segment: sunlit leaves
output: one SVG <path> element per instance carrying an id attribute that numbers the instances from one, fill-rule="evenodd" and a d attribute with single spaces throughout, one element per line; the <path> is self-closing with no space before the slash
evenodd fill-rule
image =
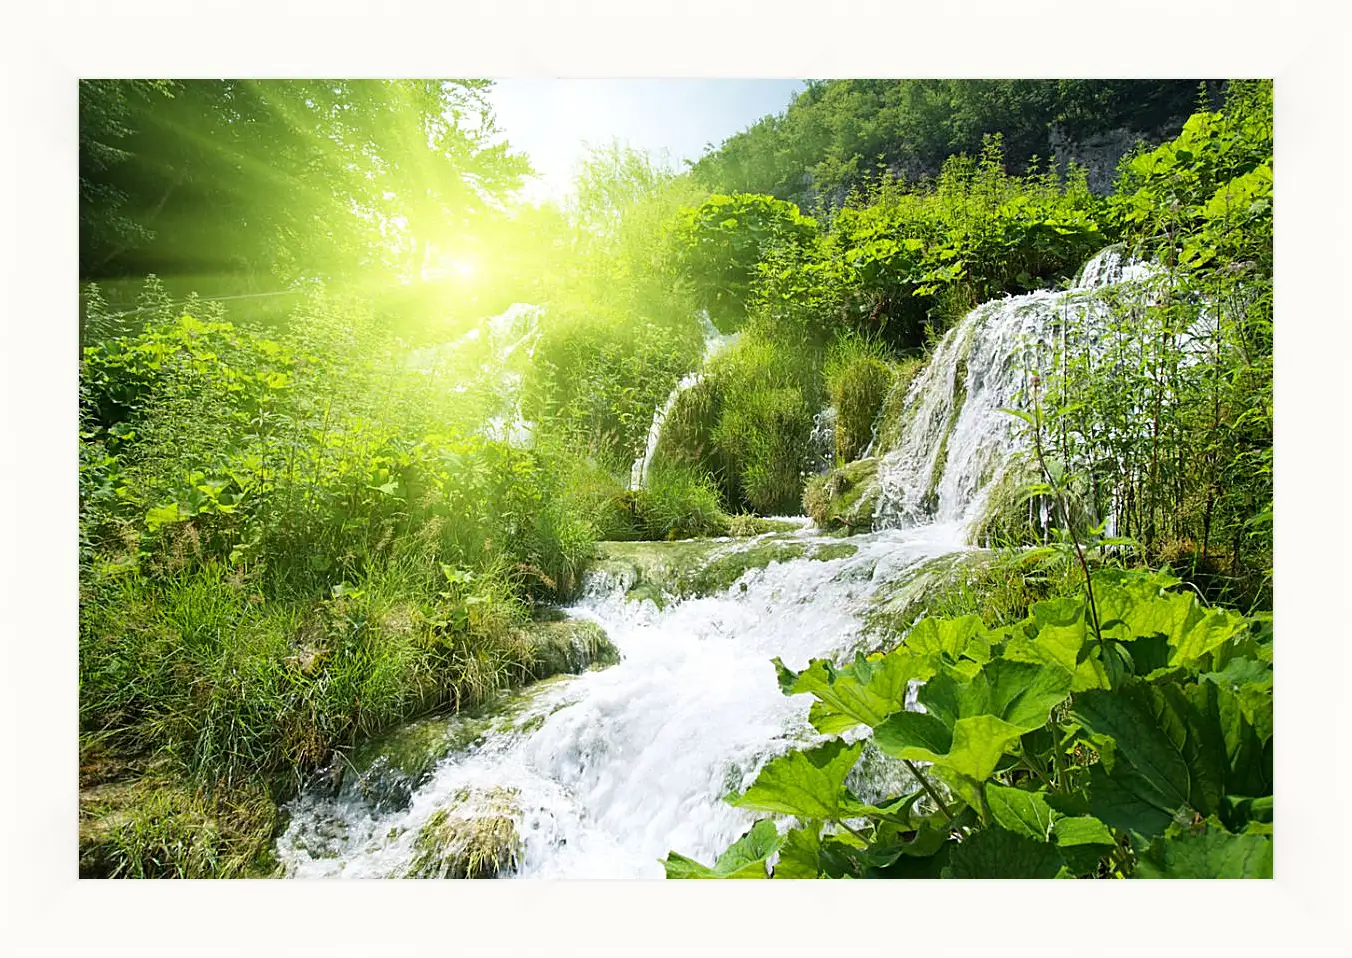
<path id="1" fill-rule="evenodd" d="M 812 715 L 813 724 L 822 731 L 841 731 L 859 724 L 875 726 L 886 717 L 904 707 L 905 696 L 910 682 L 927 678 L 934 673 L 927 660 L 903 648 L 871 660 L 860 655 L 851 665 L 838 669 L 825 660 L 815 660 L 801 673 L 793 675 L 776 659 L 781 679 L 781 688 L 788 694 L 811 693 L 818 699 Z"/>
<path id="2" fill-rule="evenodd" d="M 860 746 L 839 741 L 774 760 L 738 804 L 797 817 L 809 823 L 791 831 L 781 877 L 937 877 L 1086 877 L 1132 874 L 1131 844 L 1150 859 L 1143 874 L 1206 872 L 1259 875 L 1270 863 L 1271 819 L 1271 638 L 1266 621 L 1202 607 L 1169 573 L 1105 571 L 1094 581 L 1102 593 L 1103 644 L 1093 637 L 1086 600 L 1073 598 L 1035 604 L 1023 621 L 992 631 L 973 618 L 923 620 L 896 650 L 839 667 L 817 660 L 799 674 L 775 662 L 783 692 L 815 696 L 810 718 L 827 735 L 871 723 L 873 744 L 885 755 L 909 762 L 923 789 L 873 806 L 860 803 L 843 784 Z M 905 689 L 922 674 L 918 710 L 905 709 Z M 868 825 L 823 833 L 821 823 L 849 818 Z M 1104 676 L 1103 685 L 1071 691 L 1087 674 Z M 1117 655 L 1109 682 L 1098 655 Z M 933 802 L 935 786 L 948 793 L 922 813 L 916 801 Z M 1200 675 L 1188 662 L 1215 662 L 1216 670 Z M 1197 825 L 1211 815 L 1211 833 Z"/>
<path id="3" fill-rule="evenodd" d="M 758 822 L 741 838 L 730 846 L 721 854 L 712 868 L 671 851 L 664 863 L 667 879 L 763 879 L 768 877 L 766 859 L 778 851 L 784 840 L 779 834 L 773 821 L 766 819 Z"/>
<path id="4" fill-rule="evenodd" d="M 839 739 L 808 751 L 793 751 L 773 760 L 762 769 L 755 782 L 742 795 L 730 798 L 731 804 L 741 808 L 792 815 L 806 819 L 826 820 L 842 818 L 857 813 L 859 805 L 844 789 L 845 778 L 858 759 L 863 743 L 847 747 Z"/>
<path id="5" fill-rule="evenodd" d="M 1133 878 L 1273 878 L 1274 843 L 1271 837 L 1259 834 L 1232 834 L 1226 831 L 1215 818 L 1210 818 L 1198 828 L 1182 828 L 1179 834 L 1171 834 L 1152 843 L 1142 851 Z"/>
<path id="6" fill-rule="evenodd" d="M 1055 823 L 1061 816 L 1048 803 L 1044 791 L 1035 792 L 987 783 L 985 789 L 986 800 L 994 821 L 1002 827 L 1017 834 L 1021 834 L 1039 841 L 1047 841 Z"/>

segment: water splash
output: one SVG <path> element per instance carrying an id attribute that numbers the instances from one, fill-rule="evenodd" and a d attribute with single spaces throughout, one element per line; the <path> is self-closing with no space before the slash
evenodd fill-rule
<path id="1" fill-rule="evenodd" d="M 812 430 L 809 437 L 809 450 L 814 473 L 819 474 L 829 471 L 835 463 L 835 436 L 838 412 L 835 406 L 827 406 L 814 417 Z M 868 455 L 868 449 L 864 455 Z"/>
<path id="2" fill-rule="evenodd" d="M 853 538 L 858 550 L 852 557 L 779 563 L 745 573 L 726 593 L 658 607 L 624 598 L 625 582 L 614 577 L 589 579 L 587 593 L 569 614 L 598 621 L 621 651 L 622 661 L 608 669 L 550 683 L 532 694 L 524 708 L 468 749 L 448 755 L 403 810 L 382 814 L 356 796 L 305 795 L 292 805 L 290 822 L 277 851 L 291 877 L 396 877 L 406 873 L 414 860 L 416 835 L 437 809 L 461 805 L 466 795 L 515 792 L 522 847 L 518 874 L 530 877 L 662 877 L 660 861 L 672 848 L 710 861 L 756 817 L 721 801 L 725 793 L 746 788 L 769 758 L 818 737 L 807 722 L 808 696 L 782 696 L 770 659 L 778 655 L 792 668 L 803 668 L 814 655 L 849 656 L 861 642 L 862 614 L 876 591 L 924 559 L 958 549 L 957 529 L 930 525 L 923 535 L 886 531 Z M 804 531 L 798 535 L 805 544 L 839 544 Z"/>
<path id="3" fill-rule="evenodd" d="M 631 468 L 630 490 L 641 489 L 645 486 L 650 468 L 661 438 L 662 430 L 666 420 L 673 410 L 682 393 L 698 385 L 703 379 L 703 371 L 695 371 L 684 376 L 673 388 L 664 402 L 656 411 L 649 430 L 643 454 L 634 461 Z M 706 310 L 700 313 L 705 345 L 702 362 L 702 366 L 707 364 L 713 357 L 737 340 L 739 333 L 723 334 L 715 327 Z"/>

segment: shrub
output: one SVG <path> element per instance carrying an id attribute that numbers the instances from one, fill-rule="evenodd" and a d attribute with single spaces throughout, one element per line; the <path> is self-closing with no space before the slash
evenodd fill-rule
<path id="1" fill-rule="evenodd" d="M 872 442 L 874 424 L 894 382 L 894 375 L 887 357 L 887 350 L 879 342 L 855 335 L 841 337 L 828 349 L 824 370 L 827 390 L 837 411 L 835 430 L 835 453 L 838 466 L 858 458 Z"/>
<path id="2" fill-rule="evenodd" d="M 727 516 L 723 509 L 716 484 L 708 475 L 688 468 L 666 466 L 652 470 L 645 488 L 634 492 L 635 513 L 646 539 L 675 539 L 725 534 L 727 527 Z"/>
<path id="3" fill-rule="evenodd" d="M 683 393 L 668 419 L 655 461 L 706 470 L 719 483 L 725 502 L 764 514 L 796 511 L 809 458 L 814 409 L 820 402 L 819 358 L 814 351 L 791 348 L 758 323 L 749 326 L 738 341 L 712 360 L 701 383 Z"/>

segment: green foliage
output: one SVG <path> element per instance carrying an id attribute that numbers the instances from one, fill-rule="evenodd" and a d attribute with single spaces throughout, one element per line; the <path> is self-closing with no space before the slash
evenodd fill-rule
<path id="1" fill-rule="evenodd" d="M 878 459 L 871 457 L 840 466 L 825 475 L 815 476 L 808 480 L 804 488 L 802 502 L 803 509 L 821 529 L 828 531 L 842 529 L 848 532 L 871 531 L 878 490 L 876 479 Z"/>
<path id="2" fill-rule="evenodd" d="M 435 378 L 408 366 L 366 311 L 318 291 L 300 305 L 289 328 L 271 337 L 227 322 L 215 311 L 203 319 L 179 313 L 158 284 L 150 284 L 140 330 L 105 337 L 85 350 L 81 372 L 81 727 L 124 762 L 153 753 L 192 788 L 214 789 L 267 780 L 282 797 L 337 753 L 430 709 L 466 707 L 540 672 L 542 652 L 520 629 L 535 607 L 571 596 L 607 515 L 598 503 L 624 506 L 593 463 L 553 446 L 519 449 L 471 432 L 484 415 L 481 395 L 453 393 Z M 230 870 L 219 855 L 177 870 Z M 152 842 L 153 833 L 142 829 L 126 841 Z"/>
<path id="3" fill-rule="evenodd" d="M 524 158 L 499 142 L 486 97 L 486 80 L 87 80 L 80 83 L 81 277 L 94 278 L 150 272 L 201 277 L 224 274 L 270 287 L 303 277 L 339 277 L 359 269 L 412 270 L 423 252 L 450 230 L 484 226 L 496 206 L 529 170 Z"/>
<path id="4" fill-rule="evenodd" d="M 626 470 L 644 449 L 654 410 L 660 408 L 679 379 L 697 364 L 702 346 L 697 325 L 689 320 L 673 326 L 641 321 L 608 305 L 575 312 L 567 306 L 551 312 L 525 379 L 523 411 L 558 441 L 583 451 L 614 471 Z"/>
<path id="5" fill-rule="evenodd" d="M 745 329 L 737 341 L 712 358 L 698 384 L 682 392 L 666 421 L 654 460 L 655 467 L 691 468 L 714 476 L 726 505 L 768 515 L 796 513 L 810 456 L 814 412 L 821 402 L 820 352 L 786 342 L 756 321 Z"/>
<path id="6" fill-rule="evenodd" d="M 718 489 L 712 478 L 695 470 L 677 466 L 665 466 L 652 470 L 645 487 L 633 493 L 634 516 L 644 539 L 677 539 L 726 534 L 728 518 L 722 507 Z"/>
<path id="7" fill-rule="evenodd" d="M 760 879 L 768 877 L 766 860 L 779 849 L 784 842 L 773 823 L 763 819 L 723 853 L 712 868 L 672 852 L 664 862 L 667 878 L 724 879 Z"/>
<path id="8" fill-rule="evenodd" d="M 795 817 L 803 826 L 786 836 L 777 877 L 941 875 L 945 877 L 1271 877 L 1271 636 L 1260 621 L 1203 605 L 1170 574 L 1103 570 L 1093 577 L 1095 605 L 1081 595 L 1036 602 L 1017 623 L 990 629 L 976 616 L 920 620 L 897 648 L 840 665 L 819 658 L 799 673 L 776 661 L 784 694 L 812 694 L 810 721 L 829 741 L 771 760 L 746 792 L 728 799 L 738 806 Z M 863 743 L 847 747 L 837 736 L 860 725 L 870 726 L 874 745 L 909 768 L 913 789 L 870 806 L 859 802 L 844 784 Z M 907 693 L 917 682 L 921 711 L 906 708 Z M 672 854 L 681 865 L 671 877 L 691 872 L 693 863 Z"/>
<path id="9" fill-rule="evenodd" d="M 1212 596 L 1254 607 L 1270 605 L 1272 546 L 1272 123 L 1270 82 L 1237 83 L 1223 112 L 1194 114 L 1176 140 L 1126 161 L 1110 210 L 1131 243 L 1160 261 L 1164 271 L 1146 286 L 1148 295 L 1109 301 L 1106 319 L 1092 333 L 1069 327 L 1056 357 L 1056 372 L 1036 399 L 1044 405 L 1047 438 L 1057 460 L 1073 465 L 1097 515 L 1111 517 L 1116 533 L 1139 541 L 1147 559 L 1188 567 L 1189 575 Z"/>
<path id="10" fill-rule="evenodd" d="M 921 345 L 926 324 L 941 330 L 953 319 L 983 301 L 1004 293 L 1028 291 L 1070 274 L 1106 240 L 1097 214 L 1101 203 L 1088 190 L 1082 171 L 1072 169 L 1064 180 L 1053 170 L 1014 177 L 1005 172 L 1003 145 L 998 137 L 986 141 L 976 161 L 964 155 L 949 158 L 933 188 L 911 187 L 886 179 L 868 204 L 856 197 L 832 219 L 832 233 L 845 269 L 853 276 L 862 327 L 904 347 Z"/>
<path id="11" fill-rule="evenodd" d="M 250 785 L 209 795 L 151 777 L 131 782 L 122 781 L 98 784 L 82 794 L 80 830 L 80 877 L 179 878 L 257 877 L 269 871 L 270 848 L 277 822 L 276 807 L 265 789 Z"/>
<path id="12" fill-rule="evenodd" d="M 857 337 L 844 337 L 834 342 L 828 350 L 823 372 L 828 393 L 837 412 L 835 427 L 835 457 L 838 466 L 859 458 L 872 441 L 874 424 L 894 380 L 886 349 L 875 342 Z"/>
<path id="13" fill-rule="evenodd" d="M 726 332 L 739 328 L 745 317 L 750 287 L 759 265 L 774 247 L 800 246 L 810 241 L 816 232 L 816 221 L 801 215 L 797 207 L 768 196 L 743 194 L 733 196 L 713 195 L 697 208 L 683 210 L 673 228 L 673 255 L 677 270 L 692 284 L 698 304 L 707 310 L 715 325 Z"/>
<path id="14" fill-rule="evenodd" d="M 879 167 L 912 180 L 935 176 L 951 154 L 977 152 L 985 135 L 1000 133 L 1010 149 L 1010 161 L 1021 168 L 1033 158 L 1052 155 L 1054 129 L 1075 141 L 1122 127 L 1151 138 L 1159 127 L 1180 122 L 1193 110 L 1199 81 L 1082 80 L 854 79 L 810 81 L 781 114 L 764 118 L 696 161 L 692 175 L 711 192 L 768 193 L 808 208 L 815 202 L 835 206 L 848 191 L 867 186 Z M 1213 96 L 1219 85 L 1212 80 L 1207 85 Z"/>

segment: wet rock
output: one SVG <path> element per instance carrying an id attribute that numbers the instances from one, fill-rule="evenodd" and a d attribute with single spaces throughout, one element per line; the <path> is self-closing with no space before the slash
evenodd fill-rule
<path id="1" fill-rule="evenodd" d="M 516 868 L 521 852 L 521 842 L 517 826 L 520 815 L 517 790 L 496 787 L 488 789 L 467 789 L 457 793 L 451 804 L 434 812 L 423 825 L 414 840 L 414 856 L 405 877 L 429 879 L 460 878 L 495 878 Z"/>
<path id="2" fill-rule="evenodd" d="M 825 476 L 814 477 L 805 488 L 803 500 L 804 509 L 820 528 L 827 531 L 843 530 L 849 533 L 866 532 L 872 530 L 874 510 L 879 496 L 877 478 L 878 458 L 867 458 L 852 462 L 833 470 Z"/>
<path id="3" fill-rule="evenodd" d="M 469 747 L 483 734 L 491 721 L 486 717 L 476 713 L 431 718 L 412 722 L 361 745 L 340 762 L 341 795 L 358 797 L 379 812 L 396 811 L 407 807 L 415 790 L 430 778 L 437 763 L 451 753 Z"/>
<path id="4" fill-rule="evenodd" d="M 602 628 L 593 621 L 582 619 L 566 619 L 562 621 L 533 622 L 524 629 L 531 655 L 530 673 L 537 680 L 560 674 L 578 674 L 588 669 L 612 665 L 619 661 L 619 653 Z"/>

